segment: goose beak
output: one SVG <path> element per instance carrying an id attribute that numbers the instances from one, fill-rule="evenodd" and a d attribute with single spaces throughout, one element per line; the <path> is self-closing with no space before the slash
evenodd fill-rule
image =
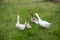
<path id="1" fill-rule="evenodd" d="M 19 17 L 19 15 L 16 16 Z"/>

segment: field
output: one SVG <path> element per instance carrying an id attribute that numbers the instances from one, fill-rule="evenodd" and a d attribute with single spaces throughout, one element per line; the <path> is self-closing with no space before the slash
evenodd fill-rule
<path id="1" fill-rule="evenodd" d="M 54 2 L 41 2 L 37 0 L 2 0 L 0 4 L 0 40 L 60 40 L 60 3 Z M 40 14 L 39 15 L 43 21 L 44 20 L 45 20 L 49 22 L 53 23 L 50 27 L 49 29 L 44 31 L 42 27 L 39 25 L 34 24 L 36 23 L 31 22 L 31 17 L 30 13 L 29 15 L 30 11 L 32 11 L 34 15 L 36 12 Z M 31 29 L 26 29 L 22 31 L 22 30 L 15 29 L 17 28 L 15 26 L 16 22 L 16 16 L 17 14 L 20 15 L 21 19 L 20 18 L 20 23 L 24 23 L 24 22 L 27 18 L 30 23 L 32 27 Z"/>

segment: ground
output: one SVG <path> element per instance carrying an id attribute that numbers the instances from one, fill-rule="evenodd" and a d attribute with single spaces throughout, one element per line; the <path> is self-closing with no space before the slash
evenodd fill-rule
<path id="1" fill-rule="evenodd" d="M 3 0 L 5 1 L 1 1 L 0 6 L 0 40 L 60 40 L 60 3 L 56 2 L 58 3 L 54 2 L 43 2 L 31 0 L 23 0 L 25 1 L 21 0 Z M 43 21 L 44 20 L 45 20 L 52 23 L 52 24 L 49 29 L 48 29 L 44 31 L 42 27 L 39 25 L 37 25 L 30 21 L 32 20 L 30 19 L 31 17 L 29 13 L 30 13 L 31 10 L 33 13 L 34 14 L 37 12 Z M 29 29 L 22 30 L 24 31 L 16 29 L 15 25 L 16 23 L 16 16 L 17 14 L 20 15 L 21 19 L 20 18 L 20 23 L 24 23 L 24 22 L 27 18 L 30 23 L 32 27 L 32 28 L 28 30 Z"/>

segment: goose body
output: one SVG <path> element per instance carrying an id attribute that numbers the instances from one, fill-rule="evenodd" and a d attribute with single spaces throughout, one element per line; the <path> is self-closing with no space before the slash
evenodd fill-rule
<path id="1" fill-rule="evenodd" d="M 25 29 L 25 25 L 21 24 L 16 24 L 16 27 L 19 29 L 24 30 Z"/>
<path id="2" fill-rule="evenodd" d="M 41 19 L 38 14 L 37 12 L 36 14 L 35 14 L 38 19 L 39 23 L 40 26 L 48 28 L 50 28 L 48 27 L 52 24 L 46 21 L 41 20 Z"/>
<path id="3" fill-rule="evenodd" d="M 19 21 L 19 15 L 17 15 L 17 20 L 16 27 L 22 30 L 26 29 L 25 28 L 25 24 L 20 24 Z"/>

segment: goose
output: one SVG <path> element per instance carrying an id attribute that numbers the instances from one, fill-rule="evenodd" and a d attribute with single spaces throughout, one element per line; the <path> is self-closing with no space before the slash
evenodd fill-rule
<path id="1" fill-rule="evenodd" d="M 31 21 L 35 23 L 36 24 L 38 24 L 38 19 L 34 17 L 33 13 L 31 12 L 30 11 L 31 17 Z"/>
<path id="2" fill-rule="evenodd" d="M 25 24 L 20 24 L 19 21 L 19 15 L 17 15 L 17 20 L 16 27 L 22 30 L 26 29 L 25 28 Z"/>
<path id="3" fill-rule="evenodd" d="M 48 22 L 43 20 L 39 17 L 38 13 L 35 13 L 35 14 L 38 19 L 40 27 L 41 26 L 45 28 L 50 28 L 48 27 L 52 24 Z"/>
<path id="4" fill-rule="evenodd" d="M 28 29 L 31 29 L 31 24 L 30 26 L 29 21 L 28 23 L 26 19 L 25 23 L 25 27 Z"/>

